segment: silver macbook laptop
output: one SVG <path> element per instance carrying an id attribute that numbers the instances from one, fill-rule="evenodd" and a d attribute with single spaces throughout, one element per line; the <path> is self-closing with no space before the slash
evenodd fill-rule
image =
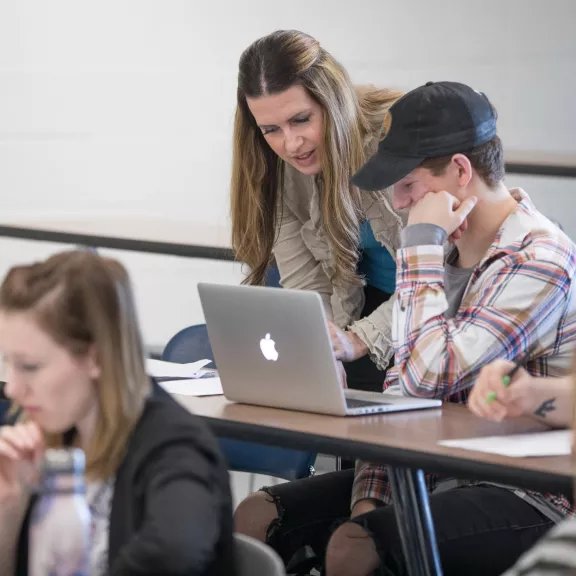
<path id="1" fill-rule="evenodd" d="M 340 382 L 321 298 L 316 292 L 269 288 L 199 283 L 198 288 L 213 351 L 224 393 L 229 400 L 251 404 L 335 415 L 348 416 L 439 407 L 442 401 L 406 397 L 394 394 L 370 393 L 343 389 Z"/>

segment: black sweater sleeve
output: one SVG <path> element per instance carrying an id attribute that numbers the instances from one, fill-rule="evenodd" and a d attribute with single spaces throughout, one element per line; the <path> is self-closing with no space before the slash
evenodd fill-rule
<path id="1" fill-rule="evenodd" d="M 215 473 L 215 464 L 208 453 L 203 453 L 192 443 L 178 442 L 158 447 L 150 456 L 144 475 L 144 505 L 143 518 L 140 527 L 120 550 L 110 567 L 110 575 L 115 576 L 175 575 L 193 576 L 205 574 L 208 566 L 213 562 L 222 522 L 223 499 Z"/>

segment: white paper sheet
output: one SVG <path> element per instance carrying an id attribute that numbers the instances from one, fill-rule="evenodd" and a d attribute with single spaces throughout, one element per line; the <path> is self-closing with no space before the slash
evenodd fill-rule
<path id="1" fill-rule="evenodd" d="M 571 454 L 572 430 L 555 430 L 536 433 L 523 434 L 454 440 L 449 440 L 438 442 L 444 446 L 472 450 L 514 457 L 529 457 L 562 456 Z"/>
<path id="2" fill-rule="evenodd" d="M 157 378 L 195 378 L 199 377 L 199 371 L 212 361 L 208 359 L 205 359 L 192 363 L 183 364 L 163 361 L 152 359 L 146 359 L 146 370 L 148 375 Z"/>
<path id="3" fill-rule="evenodd" d="M 192 396 L 201 396 L 222 395 L 223 392 L 220 378 L 216 377 L 208 378 L 185 380 L 180 380 L 160 382 L 159 385 L 163 387 L 166 391 L 172 394 L 176 394 Z"/>

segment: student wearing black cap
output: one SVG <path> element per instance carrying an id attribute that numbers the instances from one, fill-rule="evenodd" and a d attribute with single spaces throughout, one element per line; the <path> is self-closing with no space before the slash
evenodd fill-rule
<path id="1" fill-rule="evenodd" d="M 562 376 L 569 371 L 576 334 L 576 301 L 571 281 L 576 271 L 576 249 L 572 242 L 534 207 L 525 191 L 505 187 L 502 143 L 496 133 L 496 113 L 484 94 L 457 82 L 427 83 L 404 96 L 390 108 L 378 151 L 353 178 L 354 184 L 368 191 L 394 186 L 394 208 L 408 212 L 408 225 L 402 232 L 402 245 L 396 256 L 397 269 L 396 298 L 392 322 L 395 350 L 395 367 L 388 371 L 385 387 L 398 386 L 404 394 L 464 403 L 483 365 L 499 358 L 523 362 L 530 374 Z M 352 518 L 333 532 L 325 554 L 327 576 L 367 576 L 373 573 L 404 575 L 407 569 L 402 555 L 385 467 L 358 462 L 354 477 L 347 470 L 274 487 L 242 504 L 237 514 L 254 513 L 252 534 L 267 540 L 287 559 L 304 542 L 321 554 L 334 522 L 352 512 Z M 547 530 L 573 511 L 568 499 L 561 495 L 540 494 L 487 482 L 463 481 L 427 475 L 431 508 L 444 575 L 500 575 Z M 267 511 L 269 522 L 258 525 Z M 452 236 L 459 228 L 464 230 L 459 238 Z"/>

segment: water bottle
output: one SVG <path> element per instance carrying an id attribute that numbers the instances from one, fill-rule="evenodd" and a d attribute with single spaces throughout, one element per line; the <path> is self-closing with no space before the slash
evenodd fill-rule
<path id="1" fill-rule="evenodd" d="M 90 576 L 90 553 L 91 517 L 85 494 L 85 457 L 83 451 L 76 449 L 48 449 L 45 453 L 40 486 L 40 493 L 30 517 L 28 572 L 29 576 Z"/>

